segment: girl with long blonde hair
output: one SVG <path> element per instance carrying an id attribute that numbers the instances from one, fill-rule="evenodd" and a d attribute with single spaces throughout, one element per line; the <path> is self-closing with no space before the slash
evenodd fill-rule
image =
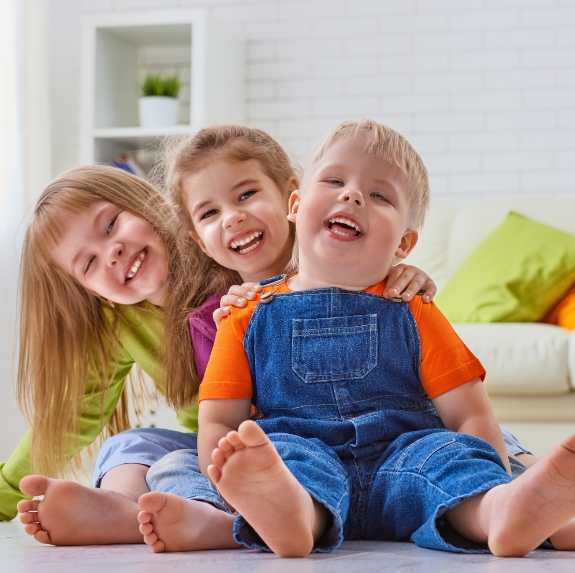
<path id="1" fill-rule="evenodd" d="M 290 160 L 278 144 L 264 132 L 237 126 L 219 126 L 176 141 L 166 153 L 160 179 L 180 207 L 175 212 L 162 193 L 140 179 L 106 167 L 82 167 L 63 174 L 48 187 L 38 201 L 23 250 L 19 397 L 30 420 L 32 430 L 0 472 L 3 512 L 9 518 L 15 501 L 24 497 L 18 488 L 19 479 L 35 470 L 54 477 L 72 456 L 93 441 L 106 424 L 112 433 L 128 429 L 124 383 L 134 362 L 151 376 L 169 404 L 181 409 L 180 422 L 194 433 L 197 429 L 195 397 L 208 352 L 199 348 L 202 342 L 209 344 L 215 328 L 206 317 L 230 285 L 240 282 L 240 273 L 253 282 L 283 269 L 289 260 L 294 235 L 286 219 L 288 193 L 298 184 Z M 19 507 L 27 532 L 43 543 L 65 544 L 142 542 L 136 518 L 138 496 L 148 491 L 147 472 L 152 463 L 172 450 L 196 448 L 193 434 L 148 429 L 127 431 L 109 440 L 100 455 L 96 470 L 96 489 L 85 488 L 74 482 L 31 476 L 23 480 L 21 487 L 28 495 L 44 495 L 44 501 L 21 501 Z M 226 164 L 255 167 L 257 177 L 234 182 L 245 186 L 234 190 L 238 205 L 251 198 L 263 181 L 276 194 L 267 213 L 266 235 L 250 257 L 234 246 L 242 264 L 219 264 L 197 239 L 187 208 L 185 189 L 196 175 L 206 174 L 207 167 Z M 206 503 L 196 503 L 195 521 L 204 524 L 199 548 L 233 547 L 230 515 Z M 425 283 L 427 277 L 408 267 L 396 271 L 396 286 Z M 434 285 L 428 280 L 426 289 L 433 295 Z M 237 295 L 223 299 L 233 304 Z"/>

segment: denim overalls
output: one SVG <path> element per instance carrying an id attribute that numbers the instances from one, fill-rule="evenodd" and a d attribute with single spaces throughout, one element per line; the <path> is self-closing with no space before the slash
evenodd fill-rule
<path id="1" fill-rule="evenodd" d="M 315 551 L 332 551 L 345 539 L 393 540 L 408 539 L 423 547 L 460 552 L 488 552 L 487 548 L 460 537 L 441 516 L 445 510 L 474 495 L 510 481 L 497 452 L 486 441 L 446 430 L 422 387 L 420 376 L 420 341 L 417 326 L 408 304 L 391 302 L 376 294 L 332 288 L 274 294 L 277 282 L 284 282 L 285 276 L 264 281 L 265 288 L 243 338 L 254 385 L 253 402 L 260 412 L 258 424 L 266 431 L 287 466 L 310 495 L 326 507 L 330 515 L 326 531 L 316 544 Z M 236 540 L 248 547 L 267 549 L 255 531 L 238 514 L 234 527 Z M 206 499 L 223 509 L 222 504 L 206 494 Z"/>

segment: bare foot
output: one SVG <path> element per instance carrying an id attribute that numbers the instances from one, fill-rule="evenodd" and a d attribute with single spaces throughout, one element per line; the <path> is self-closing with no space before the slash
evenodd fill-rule
<path id="1" fill-rule="evenodd" d="M 564 527 L 569 528 L 569 523 L 575 516 L 575 434 L 563 441 L 532 467 L 515 480 L 505 485 L 497 486 L 481 496 L 467 500 L 449 512 L 454 512 L 460 526 L 456 525 L 452 520 L 453 514 L 448 517 L 452 523 L 463 535 L 467 534 L 462 529 L 478 524 L 493 554 L 497 556 L 518 557 L 523 556 L 532 551 L 551 535 Z M 465 507 L 477 512 L 465 515 Z M 482 541 L 471 535 L 467 535 L 470 539 Z M 556 541 L 561 542 L 560 535 Z"/>
<path id="2" fill-rule="evenodd" d="M 572 520 L 563 525 L 555 532 L 549 538 L 555 549 L 561 551 L 575 551 L 575 519 Z"/>
<path id="3" fill-rule="evenodd" d="M 25 531 L 40 543 L 59 545 L 116 544 L 127 543 L 142 543 L 143 539 L 139 532 L 137 519 L 138 507 L 136 502 L 117 492 L 85 487 L 75 482 L 67 480 L 52 479 L 42 476 L 34 475 L 25 477 L 20 482 L 21 491 L 32 496 L 44 496 L 44 500 L 24 500 L 19 502 L 20 521 L 25 525 Z"/>
<path id="4" fill-rule="evenodd" d="M 234 549 L 240 547 L 233 539 L 233 530 L 234 516 L 218 509 L 208 503 L 185 499 L 171 493 L 151 492 L 141 496 L 138 503 L 141 510 L 138 516 L 140 531 L 144 538 L 144 542 L 152 547 L 153 551 L 157 553 L 161 552 L 188 551 L 218 549 Z"/>
<path id="5" fill-rule="evenodd" d="M 326 510 L 311 498 L 282 461 L 275 447 L 260 427 L 254 421 L 244 421 L 236 432 L 231 432 L 221 439 L 212 456 L 215 465 L 208 466 L 208 474 L 227 501 L 239 511 L 273 552 L 283 557 L 299 557 L 307 555 L 312 549 L 315 541 L 324 531 L 326 520 Z"/>

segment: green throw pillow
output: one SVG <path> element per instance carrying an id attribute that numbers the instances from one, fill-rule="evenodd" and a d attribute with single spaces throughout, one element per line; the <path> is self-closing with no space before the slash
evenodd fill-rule
<path id="1" fill-rule="evenodd" d="M 540 320 L 551 306 L 561 299 L 575 281 L 575 236 L 535 221 L 515 212 L 510 212 L 505 221 L 486 238 L 468 257 L 436 299 L 437 305 L 451 322 L 524 322 Z"/>

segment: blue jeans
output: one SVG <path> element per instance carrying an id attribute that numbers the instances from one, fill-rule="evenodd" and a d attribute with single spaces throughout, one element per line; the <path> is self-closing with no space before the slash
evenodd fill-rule
<path id="1" fill-rule="evenodd" d="M 197 448 L 197 435 L 193 434 L 157 428 L 138 428 L 119 433 L 105 441 L 98 455 L 93 477 L 94 487 L 100 487 L 103 476 L 114 467 L 125 464 L 141 464 L 149 467 L 161 459 L 167 454 L 176 450 Z"/>
<path id="2" fill-rule="evenodd" d="M 384 454 L 363 460 L 338 458 L 333 449 L 317 440 L 303 438 L 289 434 L 269 434 L 270 438 L 287 466 L 305 490 L 316 500 L 326 507 L 329 517 L 326 529 L 313 551 L 330 551 L 338 547 L 343 539 L 400 540 L 410 539 L 420 547 L 454 552 L 477 553 L 489 553 L 487 546 L 469 541 L 457 533 L 441 516 L 449 509 L 496 486 L 508 483 L 511 479 L 505 471 L 497 453 L 487 442 L 474 437 L 445 430 L 423 430 L 402 435 L 387 448 Z M 247 547 L 268 550 L 262 540 L 246 521 L 238 514 L 234 524 L 234 534 L 237 541 Z"/>

